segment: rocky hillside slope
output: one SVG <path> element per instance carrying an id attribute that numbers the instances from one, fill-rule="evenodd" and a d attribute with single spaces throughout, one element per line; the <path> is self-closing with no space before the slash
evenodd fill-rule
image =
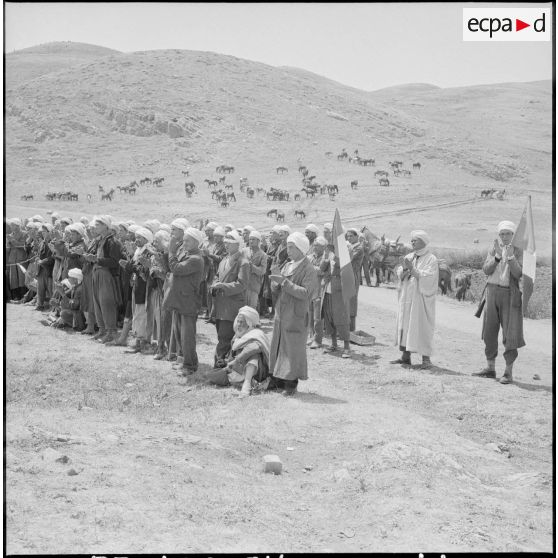
<path id="1" fill-rule="evenodd" d="M 299 69 L 273 66 L 214 53 L 174 50 L 122 53 L 88 45 L 57 43 L 6 55 L 6 150 L 8 179 L 19 180 L 39 168 L 46 173 L 58 173 L 61 162 L 78 161 L 75 168 L 93 177 L 107 165 L 118 171 L 113 159 L 117 151 L 141 153 L 141 161 L 158 160 L 163 152 L 169 161 L 232 161 L 241 158 L 275 164 L 301 155 L 324 156 L 324 152 L 358 148 L 363 156 L 428 160 L 493 181 L 513 181 L 550 187 L 551 149 L 551 81 L 442 89 L 422 83 L 370 92 L 361 91 Z"/>

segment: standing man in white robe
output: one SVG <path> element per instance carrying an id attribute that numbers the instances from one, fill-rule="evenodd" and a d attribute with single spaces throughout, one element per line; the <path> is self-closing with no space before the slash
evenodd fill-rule
<path id="1" fill-rule="evenodd" d="M 426 232 L 422 230 L 411 231 L 411 244 L 414 250 L 403 259 L 403 265 L 397 268 L 397 275 L 400 281 L 398 296 L 398 306 L 397 323 L 395 344 L 399 346 L 402 353 L 401 357 L 390 362 L 394 364 L 411 365 L 411 353 L 415 352 L 422 355 L 422 362 L 421 369 L 429 369 L 432 365 L 430 360 L 435 323 L 435 305 L 438 286 L 438 259 L 428 250 L 429 238 Z"/>

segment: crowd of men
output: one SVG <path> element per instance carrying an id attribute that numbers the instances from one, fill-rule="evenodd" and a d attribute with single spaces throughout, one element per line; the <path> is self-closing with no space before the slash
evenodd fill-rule
<path id="1" fill-rule="evenodd" d="M 198 372 L 196 323 L 201 318 L 215 325 L 217 338 L 212 372 L 206 375 L 216 385 L 237 385 L 244 397 L 256 389 L 276 389 L 289 396 L 297 392 L 298 380 L 308 378 L 306 348 L 321 349 L 325 331 L 332 343 L 323 350 L 351 358 L 350 335 L 356 327 L 358 293 L 366 251 L 364 236 L 351 227 L 345 234 L 357 294 L 349 302 L 343 297 L 340 265 L 332 236 L 332 224 L 325 223 L 321 232 L 315 224 L 307 224 L 304 234 L 291 231 L 288 225 L 276 225 L 267 236 L 248 225 L 241 229 L 212 222 L 193 228 L 186 218 L 176 218 L 168 225 L 153 219 L 138 225 L 132 221 L 115 221 L 108 215 L 97 215 L 90 221 L 84 216 L 77 222 L 53 213 L 49 221 L 38 214 L 28 219 L 6 219 L 6 298 L 14 303 L 34 305 L 36 310 L 45 312 L 44 326 L 76 330 L 107 346 L 125 346 L 127 353 L 154 354 L 155 360 L 169 359 L 179 375 L 188 376 Z M 412 253 L 405 257 L 398 271 L 399 295 L 396 342 L 403 354 L 394 362 L 409 366 L 411 352 L 422 354 L 422 368 L 429 368 L 435 322 L 435 299 L 438 283 L 437 258 L 428 250 L 429 238 L 425 231 L 411 232 Z M 501 305 L 510 304 L 505 292 L 521 273 L 520 254 L 508 249 L 510 222 L 503 222 L 508 229 L 499 229 L 500 239 L 487 257 L 486 272 L 492 285 L 487 292 L 490 299 L 484 321 L 488 366 L 480 375 L 493 378 L 499 326 L 506 332 L 510 323 L 501 319 Z M 514 337 L 516 347 L 506 347 L 506 373 L 503 383 L 511 382 L 511 367 L 523 340 Z M 261 317 L 274 318 L 271 340 L 261 329 Z M 133 345 L 128 345 L 128 337 L 134 336 Z M 512 308 L 506 315 L 517 317 Z"/>

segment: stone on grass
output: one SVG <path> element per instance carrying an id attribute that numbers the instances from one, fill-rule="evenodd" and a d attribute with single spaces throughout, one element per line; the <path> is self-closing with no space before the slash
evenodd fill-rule
<path id="1" fill-rule="evenodd" d="M 264 473 L 272 473 L 276 475 L 281 474 L 282 470 L 282 463 L 280 459 L 277 455 L 266 455 L 263 457 L 264 465 Z"/>

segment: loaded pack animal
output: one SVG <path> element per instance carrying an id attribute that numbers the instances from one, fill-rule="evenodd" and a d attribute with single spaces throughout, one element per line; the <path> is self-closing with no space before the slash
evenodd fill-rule
<path id="1" fill-rule="evenodd" d="M 468 272 L 460 271 L 455 277 L 456 299 L 460 301 L 465 300 L 466 295 L 469 290 L 471 286 L 472 278 L 472 273 Z"/>
<path id="2" fill-rule="evenodd" d="M 438 285 L 441 291 L 442 295 L 446 295 L 448 291 L 452 293 L 452 283 L 451 281 L 452 277 L 452 273 L 450 267 L 444 259 L 438 259 L 439 275 L 439 280 Z"/>

